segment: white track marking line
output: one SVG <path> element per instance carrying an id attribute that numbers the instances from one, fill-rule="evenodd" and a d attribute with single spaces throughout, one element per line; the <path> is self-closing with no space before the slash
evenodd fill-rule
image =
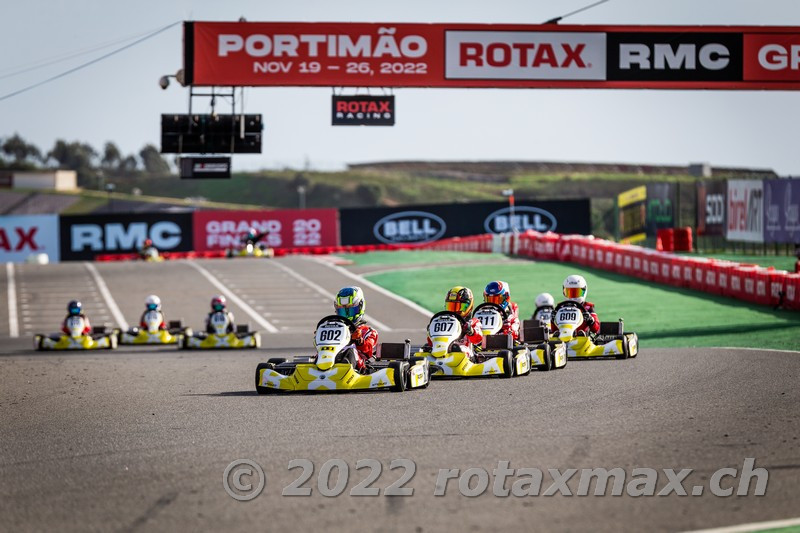
<path id="1" fill-rule="evenodd" d="M 310 259 L 335 270 L 341 274 L 369 287 L 373 290 L 382 294 L 403 304 L 429 318 L 433 316 L 432 312 L 415 303 L 384 288 L 370 281 L 364 277 L 353 273 L 337 265 L 331 264 L 317 258 L 310 258 Z"/>
<path id="2" fill-rule="evenodd" d="M 320 286 L 307 278 L 298 274 L 286 266 L 277 261 L 270 262 L 292 277 L 319 293 L 325 296 L 329 300 L 335 300 L 335 294 L 330 293 Z M 365 317 L 381 330 L 388 332 L 393 331 L 393 329 L 366 313 Z"/>
<path id="3" fill-rule="evenodd" d="M 724 350 L 740 350 L 757 351 L 768 352 L 791 353 L 796 354 L 800 353 L 800 351 L 792 350 L 777 349 L 767 348 L 745 347 L 737 347 L 733 346 L 727 347 L 720 347 L 716 346 L 714 347 L 706 347 L 707 349 Z"/>
<path id="4" fill-rule="evenodd" d="M 779 520 L 744 524 L 733 526 L 724 527 L 701 530 L 696 530 L 692 533 L 732 533 L 755 532 L 783 528 L 800 525 L 800 518 L 795 518 L 791 519 Z"/>
<path id="5" fill-rule="evenodd" d="M 266 320 L 255 310 L 248 304 L 234 293 L 213 275 L 204 268 L 190 260 L 185 263 L 194 268 L 204 276 L 207 280 L 224 294 L 229 299 L 244 311 L 260 326 L 270 333 L 278 333 L 279 329 Z"/>
<path id="6" fill-rule="evenodd" d="M 6 263 L 7 279 L 8 304 L 9 322 L 9 336 L 15 338 L 19 336 L 19 324 L 17 311 L 16 290 L 14 267 L 13 263 L 10 262 Z"/>
<path id="7" fill-rule="evenodd" d="M 94 265 L 88 262 L 84 262 L 85 266 L 92 276 L 104 300 L 112 315 L 116 321 L 118 326 L 124 331 L 129 330 L 129 326 L 111 294 L 106 284 Z"/>

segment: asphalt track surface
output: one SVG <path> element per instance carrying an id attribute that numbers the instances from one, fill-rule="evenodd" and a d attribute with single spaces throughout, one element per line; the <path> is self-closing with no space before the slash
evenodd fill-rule
<path id="1" fill-rule="evenodd" d="M 94 322 L 115 321 L 114 313 L 85 263 L 14 266 L 19 338 L 9 340 L 9 305 L 0 308 L 0 530 L 118 531 L 275 530 L 474 531 L 523 530 L 594 531 L 683 530 L 789 518 L 800 515 L 800 358 L 797 353 L 732 349 L 675 350 L 645 348 L 633 361 L 571 361 L 564 370 L 508 380 L 438 381 L 422 392 L 259 396 L 252 390 L 255 364 L 275 355 L 309 354 L 315 321 L 332 310 L 329 295 L 354 280 L 341 271 L 304 257 L 273 260 L 209 260 L 196 262 L 278 332 L 263 334 L 263 350 L 187 352 L 168 347 L 124 348 L 114 351 L 52 354 L 31 351 L 30 334 L 56 330 L 68 298 L 82 297 Z M 187 261 L 156 264 L 122 263 L 94 265 L 126 322 L 136 323 L 146 294 L 159 293 L 168 315 L 198 329 L 217 286 Z M 706 485 L 703 496 L 543 496 L 552 480 L 546 469 L 621 468 L 631 477 L 634 468 L 693 469 L 683 486 Z M 425 315 L 365 285 L 370 316 L 392 330 L 381 335 L 385 340 L 423 339 Z M 721 467 L 741 468 L 747 456 L 770 472 L 766 496 L 716 497 L 707 491 L 711 474 Z M 263 493 L 250 502 L 235 501 L 223 490 L 223 472 L 228 464 L 241 457 L 258 462 L 267 474 Z M 505 459 L 512 468 L 539 468 L 545 473 L 539 497 L 492 496 L 492 471 Z M 433 496 L 439 469 L 484 468 L 489 474 L 489 489 L 476 498 L 460 495 L 457 478 L 449 482 L 445 496 Z M 349 464 L 350 478 L 342 496 L 322 497 L 317 482 L 324 462 L 339 458 Z M 412 496 L 385 496 L 383 492 L 403 471 L 389 469 L 391 461 L 403 458 L 416 462 Z M 382 489 L 379 497 L 348 495 L 370 470 L 354 468 L 359 459 L 378 459 L 384 468 L 372 487 Z M 287 469 L 291 459 L 310 459 L 315 473 L 304 486 L 313 489 L 312 497 L 280 495 L 302 471 Z M 255 323 L 235 302 L 237 321 Z M 0 268 L 1 295 L 7 295 L 7 271 Z M 574 495 L 578 486 L 578 474 L 567 484 Z M 504 483 L 508 489 L 522 476 L 514 474 Z M 668 484 L 662 472 L 656 488 Z"/>

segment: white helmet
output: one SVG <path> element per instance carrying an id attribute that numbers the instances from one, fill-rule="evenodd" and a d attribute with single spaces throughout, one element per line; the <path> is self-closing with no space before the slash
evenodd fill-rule
<path id="1" fill-rule="evenodd" d="M 554 297 L 549 293 L 542 293 L 537 296 L 535 300 L 535 304 L 536 308 L 547 307 L 554 307 L 555 303 Z"/>
<path id="2" fill-rule="evenodd" d="M 569 300 L 581 303 L 584 303 L 587 291 L 587 282 L 581 275 L 570 275 L 565 280 L 563 284 L 563 295 Z"/>
<path id="3" fill-rule="evenodd" d="M 148 295 L 145 300 L 145 305 L 148 310 L 156 310 L 161 311 L 161 302 L 160 298 L 156 295 Z"/>

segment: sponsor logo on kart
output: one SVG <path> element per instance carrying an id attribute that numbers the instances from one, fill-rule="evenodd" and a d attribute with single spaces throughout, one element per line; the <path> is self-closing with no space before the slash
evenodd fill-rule
<path id="1" fill-rule="evenodd" d="M 387 244 L 406 243 L 422 243 L 437 240 L 445 233 L 447 226 L 443 219 L 431 213 L 422 211 L 404 211 L 391 214 L 380 219 L 375 225 L 373 229 L 374 236 L 380 241 Z"/>
<path id="2" fill-rule="evenodd" d="M 74 253 L 88 249 L 95 251 L 130 250 L 140 246 L 146 238 L 152 239 L 154 246 L 162 251 L 174 248 L 182 242 L 182 232 L 179 225 L 171 221 L 162 221 L 149 225 L 145 222 L 122 223 L 92 224 L 75 224 L 71 226 L 70 231 L 71 241 L 70 248 Z"/>
<path id="3" fill-rule="evenodd" d="M 446 79 L 526 79 L 605 80 L 605 33 L 600 32 L 584 33 L 555 32 L 493 31 L 446 31 L 445 68 Z"/>
<path id="4" fill-rule="evenodd" d="M 490 214 L 484 221 L 484 228 L 489 233 L 502 233 L 516 230 L 521 231 L 532 230 L 540 232 L 555 231 L 557 225 L 557 221 L 554 215 L 544 209 L 527 206 L 517 206 L 512 217 L 510 207 L 500 209 Z"/>

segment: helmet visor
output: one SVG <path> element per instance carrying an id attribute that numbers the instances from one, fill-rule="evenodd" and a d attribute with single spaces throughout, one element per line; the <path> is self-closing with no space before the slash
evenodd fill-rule
<path id="1" fill-rule="evenodd" d="M 501 294 L 496 294 L 498 295 L 485 295 L 485 302 L 494 304 L 502 306 L 504 304 L 505 300 L 505 295 Z"/>
<path id="2" fill-rule="evenodd" d="M 68 311 L 70 315 L 77 315 L 81 313 L 81 307 L 73 306 L 74 307 L 70 307 Z"/>
<path id="3" fill-rule="evenodd" d="M 157 304 L 153 303 L 148 303 L 145 307 L 149 310 L 157 310 L 158 306 Z"/>
<path id="4" fill-rule="evenodd" d="M 212 307 L 215 311 L 221 311 L 225 309 L 225 304 L 218 302 L 217 302 L 213 304 Z"/>
<path id="5" fill-rule="evenodd" d="M 355 318 L 360 314 L 362 309 L 361 303 L 353 305 L 336 305 L 336 311 L 337 315 L 346 318 L 351 319 Z"/>
<path id="6" fill-rule="evenodd" d="M 564 293 L 565 297 L 570 298 L 581 298 L 585 296 L 586 289 L 582 287 L 564 287 Z"/>
<path id="7" fill-rule="evenodd" d="M 469 304 L 465 302 L 451 301 L 445 301 L 445 310 L 450 312 L 461 313 L 465 312 L 468 308 Z"/>

